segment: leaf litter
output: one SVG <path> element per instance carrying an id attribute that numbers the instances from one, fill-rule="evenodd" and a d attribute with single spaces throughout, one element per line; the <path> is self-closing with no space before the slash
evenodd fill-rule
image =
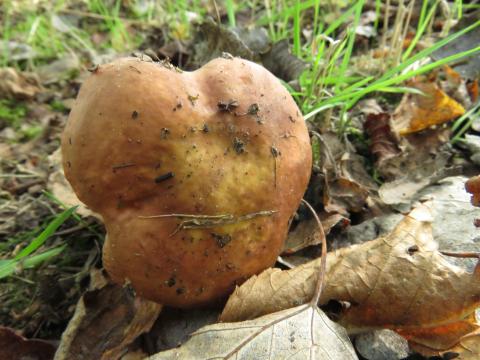
<path id="1" fill-rule="evenodd" d="M 433 238 L 431 223 L 432 219 L 428 205 L 423 204 L 416 208 L 400 222 L 390 234 L 368 242 L 332 252 L 327 255 L 327 268 L 325 289 L 318 304 L 325 304 L 332 300 L 349 304 L 339 316 L 339 324 L 343 325 L 350 334 L 381 328 L 389 328 L 407 334 L 412 330 L 453 324 L 473 313 L 480 302 L 480 275 L 478 268 L 474 273 L 470 273 L 457 266 L 450 264 L 439 251 Z M 236 289 L 227 303 L 220 319 L 224 321 L 239 321 L 290 308 L 309 300 L 314 290 L 316 273 L 320 262 L 315 260 L 291 270 L 268 269 L 261 274 L 253 277 Z"/>
<path id="2" fill-rule="evenodd" d="M 321 148 L 322 156 L 330 160 L 330 164 L 320 163 L 321 171 L 312 183 L 311 192 L 313 188 L 322 190 L 314 193 L 312 197 L 319 214 L 327 216 L 327 222 L 322 215 L 322 220 L 327 233 L 330 222 L 340 221 L 340 225 L 351 217 L 354 222 L 359 220 L 354 217 L 366 214 L 366 209 L 371 212 L 368 216 L 390 211 L 383 207 L 382 201 L 398 207 L 398 199 L 403 205 L 410 204 L 422 189 L 450 174 L 452 159 L 454 154 L 447 144 L 451 130 L 444 127 L 443 122 L 447 123 L 469 107 L 466 95 L 474 102 L 476 83 L 478 92 L 478 84 L 474 79 L 468 84 L 454 76 L 438 79 L 428 78 L 424 84 L 420 79 L 420 85 L 410 84 L 414 87 L 420 88 L 427 96 L 412 94 L 405 94 L 401 106 L 411 106 L 403 112 L 399 105 L 398 111 L 391 109 L 381 109 L 380 116 L 370 121 L 370 127 L 374 129 L 369 135 L 372 141 L 371 152 L 376 158 L 375 169 L 386 182 L 380 188 L 372 182 L 371 175 L 365 172 L 365 159 L 350 144 L 351 137 L 338 140 L 337 134 L 320 133 L 322 137 L 327 138 L 327 146 Z M 232 31 L 228 27 L 220 26 L 212 22 L 208 26 L 217 28 L 213 33 L 215 41 L 206 47 L 220 54 L 231 46 L 230 51 L 235 55 L 244 54 L 262 62 L 285 81 L 293 80 L 292 85 L 306 66 L 302 61 L 290 53 L 288 43 L 284 41 L 275 43 L 271 42 L 264 28 L 239 28 Z M 241 323 L 210 325 L 192 336 L 192 345 L 185 345 L 177 350 L 187 354 L 188 349 L 197 350 L 191 357 L 200 356 L 195 344 L 198 339 L 204 339 L 205 333 L 212 337 L 218 333 L 235 334 L 238 328 L 242 332 L 249 332 L 243 324 L 250 323 L 258 330 L 266 326 L 270 334 L 280 334 L 287 336 L 288 340 L 282 339 L 275 344 L 286 344 L 288 351 L 299 350 L 296 357 L 303 358 L 302 350 L 309 349 L 320 350 L 328 345 L 316 347 L 308 334 L 297 339 L 296 334 L 290 332 L 289 324 L 282 321 L 287 315 L 296 320 L 305 319 L 305 323 L 314 323 L 320 326 L 328 325 L 332 329 L 338 329 L 339 339 L 349 341 L 340 326 L 329 321 L 325 314 L 316 308 L 308 305 L 300 305 L 300 303 L 308 303 L 310 297 L 306 296 L 289 300 L 288 307 L 292 308 Z M 452 322 L 441 320 L 442 325 L 427 323 L 404 328 L 396 329 L 409 339 L 411 348 L 429 356 L 441 356 L 451 353 L 458 353 L 461 359 L 477 359 L 480 352 L 478 348 L 479 338 L 477 328 L 470 314 L 460 320 L 458 314 L 452 317 Z M 75 72 L 77 65 L 74 61 L 57 61 L 53 67 L 44 66 L 41 80 L 50 88 L 58 87 L 68 89 L 60 94 L 45 93 L 35 75 L 17 72 L 13 88 L 7 81 L 9 98 L 35 100 L 34 107 L 42 102 L 50 102 L 52 97 L 72 99 L 84 73 L 76 78 L 70 79 L 70 71 Z M 30 183 L 20 177 L 13 180 L 0 178 L 0 186 L 15 197 L 15 201 L 9 201 L 6 206 L 1 207 L 2 212 L 8 211 L 9 217 L 17 211 L 25 212 L 24 208 L 34 203 L 45 182 L 58 198 L 67 204 L 76 203 L 77 199 L 73 199 L 64 183 L 58 161 L 53 158 L 50 163 L 53 171 L 43 171 L 32 180 L 43 183 Z M 313 220 L 302 219 L 288 239 L 294 241 L 285 246 L 288 253 L 307 247 L 318 248 L 321 238 Z M 179 57 L 182 64 L 182 57 L 188 60 L 191 67 L 197 53 L 191 53 L 191 44 L 180 39 L 174 39 L 172 48 L 152 46 L 160 56 Z M 39 141 L 23 144 L 22 154 L 27 154 L 27 172 L 19 174 L 31 176 L 28 171 L 37 171 L 41 156 L 31 156 L 29 152 L 44 142 L 48 142 L 49 150 L 55 143 L 55 136 L 47 139 L 43 138 Z M 345 325 L 349 331 L 358 326 L 355 322 L 354 310 L 360 308 L 372 310 L 363 303 L 359 303 L 343 301 L 344 310 L 341 314 L 340 324 Z M 0 145 L 0 153 L 5 154 L 2 158 L 2 163 L 8 157 L 16 156 L 19 147 L 9 141 L 16 138 L 9 135 L 10 127 L 6 127 L 1 135 L 3 139 L 10 139 Z M 303 265 L 310 275 L 302 284 L 296 284 L 300 290 L 296 290 L 291 294 L 302 293 L 308 294 L 308 287 L 314 283 L 318 273 L 318 259 L 316 268 Z M 119 356 L 127 342 L 131 342 L 138 333 L 133 331 L 127 340 L 117 342 L 120 346 L 112 352 L 106 348 L 91 347 L 101 356 Z M 432 119 L 427 107 L 421 105 L 429 102 L 444 115 L 448 115 L 438 121 L 435 114 L 433 122 L 424 123 L 421 116 L 411 116 L 415 113 L 429 115 L 424 117 Z M 413 241 L 413 247 L 408 248 L 413 255 L 408 254 L 414 258 L 421 254 L 432 254 L 432 259 L 437 260 L 438 251 L 431 249 L 426 245 L 426 250 Z M 26 217 L 29 223 L 46 215 L 45 211 L 38 213 L 26 214 L 19 213 L 18 222 Z M 366 36 L 373 36 L 371 22 L 366 23 L 369 29 L 360 27 L 355 30 Z M 13 229 L 19 227 L 10 222 L 1 228 L 5 231 L 1 234 L 11 234 Z M 353 293 L 353 285 L 347 282 L 347 290 L 341 290 L 343 286 L 338 286 L 340 295 Z M 328 255 L 329 259 L 340 254 L 349 259 L 348 250 L 339 250 Z M 99 59 L 119 55 L 103 54 L 96 54 L 94 62 L 103 62 Z M 48 122 L 41 126 L 45 129 L 55 126 L 56 122 Z M 379 64 L 385 62 L 385 58 L 379 58 L 377 63 L 370 61 L 374 68 Z M 439 299 L 449 300 L 445 292 L 438 292 Z M 312 29 L 302 29 L 302 36 L 308 37 Z M 94 298 L 101 302 L 111 295 L 107 294 Z M 86 336 L 76 344 L 90 344 Z M 265 348 L 263 340 L 257 340 L 258 348 Z M 338 15 L 335 11 L 329 14 L 333 22 Z M 221 325 L 227 326 L 214 332 L 209 330 Z M 328 295 L 330 287 L 335 287 L 335 283 L 329 286 L 327 282 L 325 291 Z M 275 332 L 269 324 L 278 320 Z M 411 41 L 412 36 L 408 34 L 402 41 Z M 364 248 L 352 247 L 352 254 Z M 359 259 L 357 262 L 352 260 L 352 268 L 357 268 Z M 369 325 L 372 330 L 385 326 Z M 438 343 L 442 347 L 451 346 L 449 350 L 439 349 Z M 250 354 L 247 346 L 241 349 L 246 354 Z M 174 354 L 174 349 L 168 352 L 155 355 Z M 391 8 L 394 13 L 398 6 L 390 4 Z M 425 333 L 433 334 L 436 339 L 429 338 Z M 304 324 L 296 324 L 297 328 L 304 329 Z M 398 290 L 399 286 L 392 290 L 386 287 L 386 292 Z M 219 347 L 231 345 L 228 340 Z M 266 270 L 275 275 L 279 270 Z M 405 271 L 410 274 L 409 267 L 401 267 Z M 446 267 L 446 274 L 451 274 L 452 270 Z M 393 283 L 396 275 L 392 274 L 390 279 Z M 479 286 L 474 281 L 472 290 Z M 143 358 L 141 350 L 137 358 Z M 367 250 L 374 254 L 377 249 Z M 371 277 L 366 277 L 361 280 L 368 281 Z M 129 350 L 129 354 L 135 354 L 134 350 Z M 352 276 L 346 276 L 345 279 L 351 280 Z M 198 60 L 198 66 L 205 60 Z M 257 353 L 250 356 L 257 359 Z M 440 336 L 446 332 L 449 336 Z M 377 279 L 384 279 L 378 274 Z M 298 270 L 301 266 L 289 271 Z M 75 15 L 76 20 L 82 18 Z M 411 21 L 416 21 L 414 15 Z M 7 74 L 11 79 L 13 74 Z M 280 273 L 295 273 L 284 271 Z M 410 276 L 415 278 L 415 272 Z M 391 300 L 386 299 L 386 305 Z M 352 346 L 346 343 L 346 348 Z M 259 299 L 264 300 L 263 294 Z M 386 6 L 381 4 L 382 10 Z M 208 50 L 206 56 L 211 55 Z M 296 310 L 301 311 L 293 315 Z M 44 152 L 51 154 L 50 150 Z M 292 344 L 298 348 L 293 349 Z M 366 254 L 365 259 L 370 259 Z M 332 260 L 328 261 L 329 267 Z M 475 39 L 475 35 L 469 39 Z M 435 128 L 429 128 L 433 124 Z M 85 216 L 89 214 L 87 209 Z M 408 286 L 404 284 L 407 291 Z M 26 332 L 32 334 L 31 330 Z M 362 286 L 358 285 L 361 291 Z"/>
<path id="3" fill-rule="evenodd" d="M 162 305 L 137 297 L 128 284 L 123 287 L 109 282 L 109 279 L 105 277 L 101 271 L 94 270 L 91 275 L 92 279 L 90 289 L 82 296 L 77 305 L 74 314 L 62 336 L 60 344 L 55 356 L 55 360 L 63 360 L 88 358 L 97 359 L 118 359 L 124 352 L 126 347 L 141 334 L 150 329 L 161 310 Z"/>

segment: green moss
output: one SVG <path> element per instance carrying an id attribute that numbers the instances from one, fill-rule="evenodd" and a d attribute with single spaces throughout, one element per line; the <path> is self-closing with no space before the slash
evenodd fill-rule
<path id="1" fill-rule="evenodd" d="M 7 126 L 10 126 L 16 130 L 21 126 L 21 121 L 25 116 L 27 112 L 27 109 L 25 105 L 21 103 L 17 103 L 11 100 L 4 99 L 0 99 L 0 128 Z"/>
<path id="2" fill-rule="evenodd" d="M 62 101 L 54 99 L 50 104 L 50 108 L 55 111 L 62 112 L 68 112 L 68 108 L 66 107 L 65 106 Z"/>

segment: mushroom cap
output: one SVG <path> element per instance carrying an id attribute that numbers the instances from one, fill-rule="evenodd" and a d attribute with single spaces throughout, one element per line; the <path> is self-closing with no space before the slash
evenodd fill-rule
<path id="1" fill-rule="evenodd" d="M 123 58 L 97 68 L 82 86 L 62 136 L 63 163 L 66 177 L 81 201 L 103 216 L 108 235 L 103 250 L 104 266 L 114 282 L 122 284 L 128 281 L 140 296 L 171 306 L 187 307 L 209 303 L 227 295 L 236 285 L 273 264 L 282 248 L 290 223 L 309 181 L 312 158 L 310 141 L 306 125 L 296 104 L 279 80 L 260 65 L 238 58 L 213 60 L 194 72 L 183 72 L 166 63 L 146 62 L 136 58 Z"/>

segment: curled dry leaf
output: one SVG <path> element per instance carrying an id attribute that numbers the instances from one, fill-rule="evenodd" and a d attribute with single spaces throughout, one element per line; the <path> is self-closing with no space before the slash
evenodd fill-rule
<path id="1" fill-rule="evenodd" d="M 465 183 L 465 187 L 466 191 L 472 195 L 471 197 L 471 201 L 472 205 L 476 206 L 480 206 L 480 175 L 471 178 Z"/>
<path id="2" fill-rule="evenodd" d="M 364 128 L 371 140 L 370 148 L 370 152 L 375 156 L 377 164 L 381 163 L 385 160 L 396 156 L 400 151 L 390 128 L 389 119 L 390 121 L 390 114 L 383 112 L 381 113 L 369 113 L 364 124 Z"/>
<path id="3" fill-rule="evenodd" d="M 467 90 L 469 94 L 471 102 L 475 104 L 478 100 L 479 96 L 479 87 L 478 80 L 476 79 L 472 81 L 471 81 L 466 84 Z"/>
<path id="4" fill-rule="evenodd" d="M 455 169 L 448 168 L 449 153 L 445 151 L 438 151 L 433 159 L 429 159 L 422 164 L 416 163 L 414 159 L 406 166 L 410 171 L 392 181 L 383 183 L 379 189 L 379 196 L 385 204 L 406 204 L 410 203 L 417 193 L 426 187 L 450 175 L 454 174 Z"/>
<path id="5" fill-rule="evenodd" d="M 289 233 L 283 249 L 283 254 L 291 254 L 309 246 L 316 245 L 321 243 L 321 235 L 315 219 L 312 218 L 307 220 L 302 221 L 296 226 L 294 230 Z M 348 224 L 348 219 L 339 214 L 332 214 L 324 213 L 319 215 L 325 234 L 328 234 L 335 225 L 341 222 L 344 224 Z"/>
<path id="6" fill-rule="evenodd" d="M 289 49 L 289 42 L 285 39 L 273 44 L 271 48 L 267 53 L 262 55 L 262 62 L 265 67 L 278 77 L 287 82 L 298 79 L 301 74 L 307 67 L 306 63 L 291 53 Z"/>
<path id="7" fill-rule="evenodd" d="M 442 326 L 427 328 L 404 330 L 399 330 L 398 332 L 410 341 L 411 347 L 415 348 L 424 355 L 432 356 L 437 354 L 430 354 L 435 351 L 443 352 L 456 347 L 464 339 L 473 335 L 480 336 L 480 327 L 476 320 L 475 315 L 471 314 L 468 318 Z"/>
<path id="8" fill-rule="evenodd" d="M 369 195 L 369 191 L 356 181 L 344 177 L 340 177 L 326 182 L 323 199 L 325 209 L 330 212 L 338 212 L 344 215 L 349 215 L 347 209 L 353 212 L 360 212 L 367 202 Z"/>
<path id="9" fill-rule="evenodd" d="M 28 73 L 20 73 L 12 68 L 4 68 L 0 70 L 0 98 L 28 99 L 33 98 L 40 90 L 39 80 L 34 74 Z"/>
<path id="10" fill-rule="evenodd" d="M 378 170 L 381 175 L 390 181 L 384 183 L 380 186 L 379 193 L 380 198 L 387 204 L 395 204 L 410 203 L 416 194 L 425 187 L 438 181 L 448 176 L 454 175 L 461 171 L 459 168 L 451 165 L 452 153 L 451 146 L 445 144 L 448 140 L 449 129 L 429 129 L 422 132 L 409 135 L 401 139 L 401 144 L 402 152 L 394 157 L 386 159 L 383 163 L 379 164 Z"/>
<path id="11" fill-rule="evenodd" d="M 111 360 L 120 358 L 124 350 L 136 337 L 150 329 L 161 310 L 161 305 L 136 297 L 128 285 L 123 287 L 109 283 L 101 276 L 97 276 L 96 282 L 100 284 L 98 288 L 86 292 L 78 302 L 74 315 L 63 335 L 54 360 L 71 360 L 90 359 Z"/>
<path id="12" fill-rule="evenodd" d="M 365 210 L 366 207 L 370 208 L 375 207 L 376 191 L 376 185 L 372 180 L 370 176 L 365 169 L 364 160 L 360 155 L 354 153 L 353 147 L 347 142 L 342 142 L 334 132 L 328 132 L 321 134 L 313 132 L 315 140 L 318 140 L 319 148 L 319 160 L 318 164 L 323 174 L 322 178 L 320 179 L 322 192 L 322 200 L 325 210 L 330 213 L 338 213 L 346 216 L 351 212 L 357 212 Z"/>
<path id="13" fill-rule="evenodd" d="M 207 326 L 194 333 L 189 341 L 179 348 L 159 353 L 149 358 L 151 360 L 185 359 L 235 359 L 239 360 L 256 359 L 262 360 L 273 359 L 336 359 L 341 360 L 358 359 L 344 329 L 332 321 L 318 308 L 308 305 L 305 305 L 267 315 L 254 320 L 237 323 L 221 323 Z"/>
<path id="14" fill-rule="evenodd" d="M 351 333 L 380 328 L 401 329 L 407 330 L 445 325 L 456 322 L 474 311 L 480 302 L 480 275 L 478 271 L 473 274 L 449 263 L 437 249 L 437 245 L 432 236 L 431 216 L 429 208 L 425 205 L 421 205 L 404 218 L 389 235 L 365 243 L 329 253 L 327 257 L 327 273 L 326 284 L 319 303 L 324 305 L 331 300 L 346 302 L 352 305 L 340 317 L 340 323 Z M 254 318 L 259 316 L 295 306 L 309 301 L 314 290 L 316 276 L 320 261 L 316 260 L 291 270 L 268 269 L 259 275 L 251 278 L 232 294 L 221 316 L 221 321 L 237 321 Z"/>
<path id="15" fill-rule="evenodd" d="M 11 360 L 52 360 L 55 352 L 55 346 L 52 344 L 45 341 L 34 339 L 27 339 L 17 334 L 10 328 L 0 326 L 0 359 Z"/>
<path id="16" fill-rule="evenodd" d="M 244 59 L 253 60 L 255 55 L 235 31 L 223 25 L 219 25 L 211 19 L 208 18 L 198 26 L 197 33 L 193 42 L 194 45 L 194 49 L 191 61 L 191 65 L 196 68 L 203 65 L 214 58 L 221 57 L 224 52 L 228 53 L 234 56 L 238 56 Z"/>
<path id="17" fill-rule="evenodd" d="M 435 82 L 427 82 L 415 81 L 410 86 L 419 90 L 425 94 L 405 94 L 401 102 L 393 114 L 391 123 L 392 129 L 395 133 L 402 136 L 421 131 L 435 125 L 439 125 L 454 119 L 464 114 L 465 110 L 463 106 L 444 92 Z"/>
<path id="18" fill-rule="evenodd" d="M 476 331 L 465 336 L 461 338 L 460 342 L 451 348 L 441 351 L 436 350 L 423 346 L 415 344 L 410 345 L 412 349 L 426 356 L 442 356 L 443 359 L 470 360 L 478 360 L 480 357 L 480 331 L 478 328 Z M 447 357 L 450 355 L 455 357 Z"/>

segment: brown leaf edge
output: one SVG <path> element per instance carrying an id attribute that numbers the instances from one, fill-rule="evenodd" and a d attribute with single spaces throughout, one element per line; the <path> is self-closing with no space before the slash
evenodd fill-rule
<path id="1" fill-rule="evenodd" d="M 34 339 L 27 339 L 19 335 L 11 328 L 0 326 L 0 359 L 11 360 L 22 360 L 26 359 L 47 360 L 52 360 L 55 352 L 55 346 L 52 344 L 42 340 Z"/>

